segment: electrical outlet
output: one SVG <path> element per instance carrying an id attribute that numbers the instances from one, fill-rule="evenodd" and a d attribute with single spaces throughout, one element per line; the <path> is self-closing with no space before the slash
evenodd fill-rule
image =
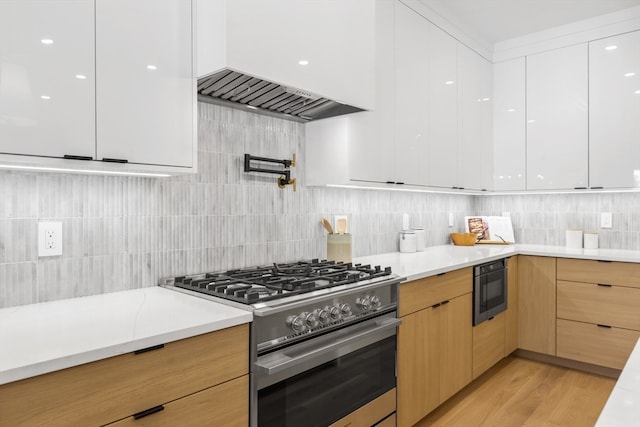
<path id="1" fill-rule="evenodd" d="M 600 227 L 603 228 L 612 228 L 612 213 L 610 212 L 603 212 L 602 214 L 601 212 L 600 223 Z"/>
<path id="2" fill-rule="evenodd" d="M 38 222 L 38 256 L 43 257 L 62 255 L 62 222 Z"/>

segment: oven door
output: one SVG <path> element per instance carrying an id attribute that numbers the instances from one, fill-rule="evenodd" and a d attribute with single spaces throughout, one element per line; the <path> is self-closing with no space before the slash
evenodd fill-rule
<path id="1" fill-rule="evenodd" d="M 396 328 L 402 322 L 393 315 L 376 318 L 258 357 L 254 372 L 257 390 L 257 426 L 262 427 L 272 427 L 327 426 L 349 414 L 396 387 Z M 394 405 L 382 418 L 395 411 Z"/>
<path id="2" fill-rule="evenodd" d="M 474 290 L 474 318 L 473 324 L 474 326 L 498 314 L 507 309 L 507 269 L 505 268 L 484 274 L 475 277 Z"/>

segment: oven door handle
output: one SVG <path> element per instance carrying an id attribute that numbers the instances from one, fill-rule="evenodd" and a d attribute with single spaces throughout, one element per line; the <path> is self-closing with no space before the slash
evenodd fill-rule
<path id="1" fill-rule="evenodd" d="M 375 327 L 355 333 L 326 345 L 316 347 L 307 352 L 292 357 L 285 355 L 273 361 L 256 362 L 255 366 L 259 369 L 260 374 L 268 376 L 276 374 L 308 363 L 316 359 L 332 355 L 337 352 L 344 349 L 344 354 L 351 352 L 391 335 L 396 333 L 389 333 L 390 330 L 398 327 L 403 321 L 397 318 L 392 318 L 378 322 Z"/>

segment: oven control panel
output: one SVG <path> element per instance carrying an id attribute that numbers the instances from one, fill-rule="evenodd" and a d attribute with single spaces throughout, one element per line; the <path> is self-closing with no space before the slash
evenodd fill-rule
<path id="1" fill-rule="evenodd" d="M 397 286 L 382 286 L 343 294 L 314 300 L 276 313 L 270 312 L 268 316 L 261 317 L 259 322 L 254 320 L 255 337 L 259 350 L 304 338 L 315 333 L 323 333 L 330 329 L 343 327 L 347 324 L 359 321 L 364 318 L 374 316 L 379 312 L 385 312 L 397 309 Z"/>

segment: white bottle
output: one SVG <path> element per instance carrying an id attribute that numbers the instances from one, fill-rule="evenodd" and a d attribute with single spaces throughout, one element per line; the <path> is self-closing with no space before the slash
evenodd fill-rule
<path id="1" fill-rule="evenodd" d="M 400 252 L 405 253 L 409 253 L 416 252 L 417 246 L 417 239 L 415 231 L 411 230 L 402 230 L 400 233 L 399 242 L 399 246 Z"/>
<path id="2" fill-rule="evenodd" d="M 414 226 L 410 229 L 416 233 L 416 250 L 419 251 L 424 251 L 424 250 L 426 246 L 426 233 L 424 227 L 417 225 L 419 226 Z"/>

